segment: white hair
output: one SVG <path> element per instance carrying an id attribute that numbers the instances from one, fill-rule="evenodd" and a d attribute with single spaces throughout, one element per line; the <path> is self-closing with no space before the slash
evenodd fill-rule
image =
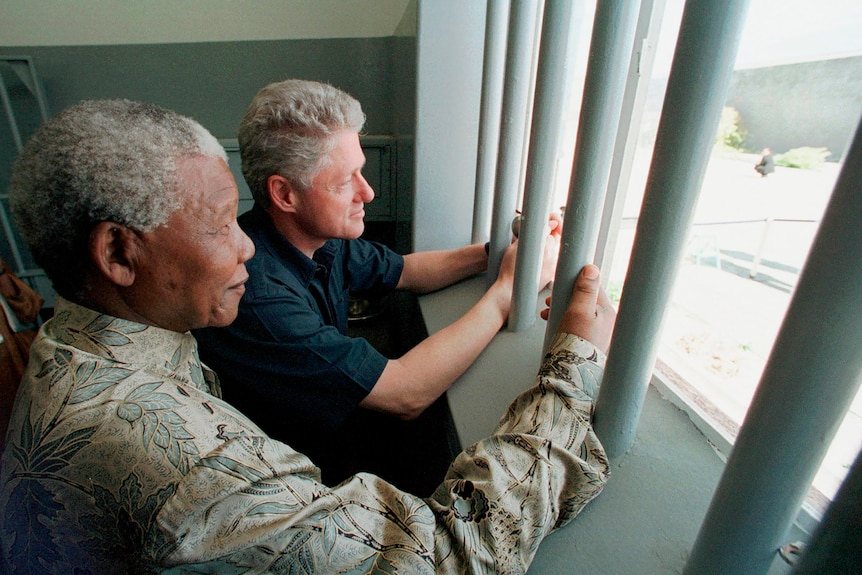
<path id="1" fill-rule="evenodd" d="M 147 232 L 164 223 L 184 203 L 186 195 L 177 182 L 177 163 L 180 158 L 199 156 L 227 159 L 224 149 L 212 135 L 196 121 L 155 105 L 125 100 L 91 100 L 71 107 L 49 121 L 34 134 L 15 161 L 10 182 L 10 202 L 16 221 L 36 261 L 47 273 L 58 293 L 74 300 L 83 284 L 88 258 L 88 239 L 93 226 L 102 221 L 112 221 L 138 231 Z"/>

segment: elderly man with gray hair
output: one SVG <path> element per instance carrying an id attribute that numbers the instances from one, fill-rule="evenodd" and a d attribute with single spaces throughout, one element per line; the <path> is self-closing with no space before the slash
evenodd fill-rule
<path id="1" fill-rule="evenodd" d="M 38 130 L 15 162 L 10 188 L 13 211 L 35 257 L 57 287 L 55 315 L 40 328 L 14 407 L 0 473 L 0 562 L 7 573 L 367 573 L 524 573 L 543 537 L 575 516 L 604 487 L 609 463 L 590 425 L 592 401 L 613 324 L 613 313 L 598 285 L 598 269 L 588 265 L 578 279 L 574 297 L 535 385 L 516 400 L 493 435 L 460 455 L 433 496 L 425 500 L 401 491 L 374 476 L 362 473 L 331 489 L 323 484 L 312 460 L 272 438 L 221 398 L 217 376 L 200 362 L 191 329 L 226 325 L 234 320 L 247 277 L 246 266 L 254 247 L 236 223 L 238 192 L 220 144 L 195 121 L 152 105 L 121 100 L 84 102 L 65 111 Z M 509 277 L 515 249 L 509 250 L 503 264 Z"/>
<path id="2" fill-rule="evenodd" d="M 376 195 L 362 173 L 366 159 L 359 138 L 366 119 L 359 102 L 349 94 L 329 84 L 292 78 L 264 86 L 252 100 L 240 124 L 238 135 L 243 173 L 255 200 L 253 209 L 239 218 L 240 225 L 256 245 L 256 255 L 248 264 L 250 278 L 237 320 L 227 328 L 196 331 L 203 359 L 221 375 L 226 398 L 248 414 L 272 436 L 301 449 L 321 467 L 324 480 L 334 484 L 361 470 L 378 474 L 401 487 L 427 496 L 437 486 L 459 448 L 448 451 L 446 391 L 473 363 L 507 320 L 512 300 L 512 284 L 504 270 L 462 317 L 407 349 L 383 353 L 362 337 L 352 337 L 347 328 L 351 295 L 378 301 L 398 290 L 419 293 L 432 292 L 487 270 L 489 257 L 482 243 L 451 249 L 398 254 L 385 245 L 363 238 L 365 207 Z M 558 215 L 550 218 L 539 282 L 541 290 L 551 281 L 556 266 L 561 229 Z"/>

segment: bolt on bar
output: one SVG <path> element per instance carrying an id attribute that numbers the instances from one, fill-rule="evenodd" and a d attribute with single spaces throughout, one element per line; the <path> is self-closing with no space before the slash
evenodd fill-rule
<path id="1" fill-rule="evenodd" d="M 574 160 L 565 215 L 559 259 L 554 282 L 552 303 L 545 336 L 544 349 L 548 349 L 570 298 L 577 274 L 584 265 L 592 261 L 596 240 L 600 212 L 607 186 L 614 145 L 614 139 L 619 121 L 627 71 L 638 13 L 639 2 L 620 0 L 598 0 L 596 7 L 582 104 L 579 120 Z"/>
<path id="2" fill-rule="evenodd" d="M 514 0 L 511 4 L 508 31 L 505 77 L 500 125 L 500 137 L 495 182 L 495 189 L 491 227 L 488 273 L 489 284 L 496 279 L 505 249 L 511 242 L 511 221 L 514 216 L 520 191 L 522 166 L 529 115 L 529 106 L 533 84 L 533 57 L 537 22 L 542 4 L 541 0 Z"/>
<path id="3" fill-rule="evenodd" d="M 679 258 L 683 250 L 714 140 L 716 130 L 730 81 L 748 0 L 727 0 L 723 2 L 689 0 L 685 7 L 657 134 L 656 141 L 619 310 L 594 416 L 596 432 L 611 458 L 621 456 L 631 447 L 656 357 L 662 318 L 672 290 Z"/>
<path id="4" fill-rule="evenodd" d="M 722 575 L 765 574 L 793 521 L 828 448 L 862 381 L 862 346 L 858 345 L 862 326 L 862 299 L 858 294 L 862 273 L 859 257 L 862 252 L 862 195 L 858 192 L 862 174 L 862 126 L 860 122 L 764 371 L 684 571 L 685 575 Z"/>
<path id="5" fill-rule="evenodd" d="M 551 206 L 557 161 L 561 146 L 561 119 L 565 112 L 568 87 L 574 80 L 576 53 L 584 19 L 584 3 L 567 0 L 546 0 L 543 21 L 535 95 L 529 145 L 522 221 L 520 230 L 513 298 L 508 324 L 509 331 L 521 331 L 532 325 L 536 317 L 536 300 L 544 243 L 544 232 Z"/>
<path id="6" fill-rule="evenodd" d="M 480 112 L 476 180 L 473 215 L 472 243 L 486 242 L 490 236 L 491 208 L 494 192 L 494 180 L 500 132 L 500 118 L 502 106 L 502 97 L 509 9 L 509 0 L 490 0 L 487 5 L 484 43 L 482 93 Z"/>

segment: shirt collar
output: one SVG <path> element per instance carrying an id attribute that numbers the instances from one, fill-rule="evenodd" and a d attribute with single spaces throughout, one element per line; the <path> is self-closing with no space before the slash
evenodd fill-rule
<path id="1" fill-rule="evenodd" d="M 265 249 L 269 251 L 279 260 L 284 262 L 296 271 L 299 277 L 306 286 L 312 282 L 319 267 L 323 266 L 328 270 L 332 264 L 343 240 L 333 239 L 328 240 L 322 247 L 315 251 L 313 258 L 309 258 L 284 237 L 276 228 L 269 213 L 255 204 L 251 210 L 239 218 L 239 222 L 244 231 L 253 239 L 256 249 Z M 262 241 L 256 241 L 256 236 Z"/>
<path id="2" fill-rule="evenodd" d="M 217 380 L 209 369 L 202 365 L 198 353 L 197 342 L 189 332 L 181 333 L 107 315 L 69 301 L 60 296 L 56 296 L 54 317 L 46 323 L 45 329 L 61 342 L 83 351 L 117 363 L 128 364 L 136 367 L 144 365 L 149 369 L 166 377 L 176 378 L 213 395 L 220 396 Z"/>

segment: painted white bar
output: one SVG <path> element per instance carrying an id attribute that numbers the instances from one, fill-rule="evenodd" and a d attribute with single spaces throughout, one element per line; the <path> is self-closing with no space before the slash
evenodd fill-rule
<path id="1" fill-rule="evenodd" d="M 486 15 L 482 87 L 482 98 L 480 112 L 476 180 L 473 214 L 472 243 L 486 242 L 490 238 L 491 216 L 494 193 L 495 178 L 500 131 L 500 117 L 502 109 L 502 97 L 505 66 L 506 43 L 510 5 L 509 0 L 489 0 Z"/>
<path id="2" fill-rule="evenodd" d="M 546 0 L 545 4 L 528 155 L 518 253 L 512 305 L 508 325 L 509 331 L 520 331 L 532 325 L 537 316 L 535 312 L 541 262 L 543 257 L 544 231 L 550 211 L 557 166 L 562 144 L 561 120 L 567 108 L 568 88 L 575 80 L 577 50 L 586 12 L 584 3 L 567 0 Z"/>
<path id="3" fill-rule="evenodd" d="M 561 249 L 553 290 L 553 299 L 548 322 L 544 348 L 548 348 L 571 295 L 575 278 L 582 267 L 593 260 L 601 209 L 607 187 L 628 67 L 640 3 L 623 0 L 598 0 L 596 7 L 583 100 L 578 127 L 574 163 L 565 214 Z"/>
<path id="4" fill-rule="evenodd" d="M 526 143 L 527 123 L 530 117 L 529 111 L 533 86 L 533 58 L 538 15 L 542 2 L 538 0 L 514 0 L 511 5 L 508 32 L 505 78 L 500 126 L 500 136 L 491 227 L 488 277 L 491 282 L 495 279 L 501 263 L 504 250 L 511 243 L 511 222 L 515 214 L 521 185 L 521 171 Z"/>

